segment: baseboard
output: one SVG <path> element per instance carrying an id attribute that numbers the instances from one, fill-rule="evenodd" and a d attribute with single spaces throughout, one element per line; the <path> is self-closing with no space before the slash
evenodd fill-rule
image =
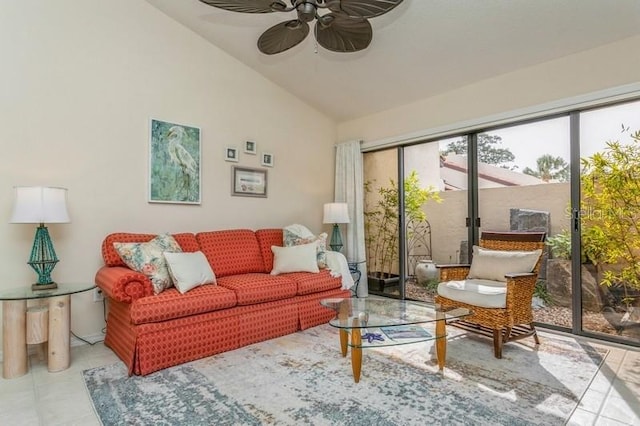
<path id="1" fill-rule="evenodd" d="M 90 343 L 93 344 L 104 340 L 105 335 L 102 333 L 91 334 L 93 335 L 80 336 L 80 337 Z M 74 347 L 88 344 L 72 335 L 70 337 L 70 347 Z M 33 355 L 37 353 L 37 345 L 27 345 L 27 355 L 29 356 Z M 3 361 L 3 353 L 0 349 L 0 362 Z"/>

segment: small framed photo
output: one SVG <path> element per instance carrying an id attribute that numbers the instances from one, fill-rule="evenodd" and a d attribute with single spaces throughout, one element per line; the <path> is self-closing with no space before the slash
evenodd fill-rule
<path id="1" fill-rule="evenodd" d="M 232 188 L 231 195 L 234 196 L 260 197 L 267 198 L 267 170 L 261 169 L 233 166 L 232 169 Z"/>
<path id="2" fill-rule="evenodd" d="M 274 163 L 274 158 L 273 154 L 265 152 L 262 153 L 261 164 L 264 166 L 269 167 L 273 167 Z"/>
<path id="3" fill-rule="evenodd" d="M 225 161 L 235 162 L 239 162 L 239 157 L 237 148 L 233 147 L 226 147 L 225 150 Z"/>
<path id="4" fill-rule="evenodd" d="M 244 153 L 255 155 L 257 154 L 257 143 L 254 141 L 245 141 Z"/>

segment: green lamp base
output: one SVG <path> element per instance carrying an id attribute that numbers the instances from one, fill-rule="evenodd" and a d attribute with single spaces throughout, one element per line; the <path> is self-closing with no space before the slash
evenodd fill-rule
<path id="1" fill-rule="evenodd" d="M 332 251 L 336 251 L 339 252 L 342 250 L 343 244 L 339 227 L 339 225 L 334 223 L 331 239 L 329 244 L 332 250 Z"/>
<path id="2" fill-rule="evenodd" d="M 47 290 L 57 288 L 57 284 L 51 279 L 51 273 L 58 261 L 47 227 L 41 223 L 36 232 L 30 258 L 28 263 L 38 275 L 38 282 L 32 285 L 32 290 Z"/>

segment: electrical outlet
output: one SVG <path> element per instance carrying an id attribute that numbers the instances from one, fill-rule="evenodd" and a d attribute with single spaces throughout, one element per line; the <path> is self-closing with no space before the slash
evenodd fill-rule
<path id="1" fill-rule="evenodd" d="M 95 288 L 93 292 L 93 301 L 95 302 L 99 302 L 103 301 L 104 297 L 102 290 L 99 288 Z"/>

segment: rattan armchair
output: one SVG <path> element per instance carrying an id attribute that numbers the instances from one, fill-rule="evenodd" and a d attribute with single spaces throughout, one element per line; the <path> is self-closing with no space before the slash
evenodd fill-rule
<path id="1" fill-rule="evenodd" d="M 464 320 L 453 323 L 455 326 L 486 335 L 493 338 L 495 358 L 502 358 L 502 351 L 503 343 L 532 336 L 536 344 L 540 342 L 533 324 L 532 299 L 542 257 L 541 255 L 532 272 L 528 273 L 506 274 L 506 306 L 502 308 L 489 308 L 476 306 L 447 298 L 440 295 L 436 296 L 435 302 L 445 307 L 464 307 L 472 310 L 473 314 Z M 512 251 L 531 251 L 544 248 L 545 232 L 483 232 L 479 243 L 480 247 L 491 250 Z M 470 265 L 438 265 L 441 282 L 463 280 L 467 278 Z"/>

